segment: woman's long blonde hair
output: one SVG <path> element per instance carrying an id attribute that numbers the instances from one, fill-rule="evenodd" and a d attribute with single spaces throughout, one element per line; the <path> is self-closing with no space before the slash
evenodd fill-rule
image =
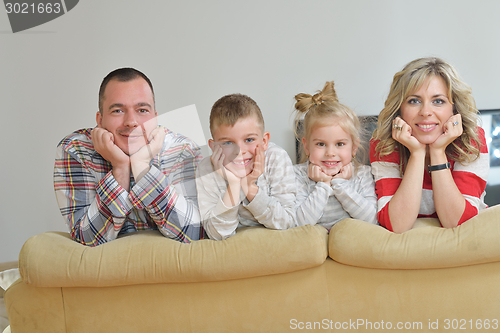
<path id="1" fill-rule="evenodd" d="M 333 81 L 325 82 L 324 88 L 313 95 L 302 93 L 295 95 L 296 102 L 295 107 L 296 111 L 295 122 L 295 132 L 297 141 L 301 141 L 302 137 L 309 138 L 313 125 L 327 118 L 336 120 L 341 128 L 346 132 L 350 134 L 354 145 L 357 145 L 360 149 L 360 136 L 361 132 L 359 119 L 351 109 L 339 102 Z M 305 154 L 303 145 L 299 142 L 300 150 L 300 155 L 299 164 L 304 162 L 308 159 Z M 358 155 L 352 157 L 356 166 L 360 164 Z M 298 126 L 299 122 L 303 119 L 302 125 Z"/>
<path id="2" fill-rule="evenodd" d="M 373 139 L 380 140 L 375 149 L 380 156 L 386 156 L 398 149 L 400 156 L 400 172 L 403 173 L 410 154 L 409 150 L 403 145 L 392 138 L 392 128 L 393 120 L 400 115 L 400 108 L 404 100 L 421 86 L 427 78 L 435 76 L 443 79 L 448 89 L 448 97 L 453 106 L 453 113 L 462 115 L 463 134 L 452 142 L 446 149 L 446 155 L 452 160 L 462 163 L 470 162 L 478 158 L 480 153 L 480 141 L 476 129 L 478 125 L 478 113 L 471 88 L 460 79 L 456 70 L 449 64 L 439 58 L 432 57 L 416 59 L 405 66 L 401 72 L 395 73 L 389 94 L 385 102 L 384 109 L 379 113 L 377 128 L 373 134 Z"/>

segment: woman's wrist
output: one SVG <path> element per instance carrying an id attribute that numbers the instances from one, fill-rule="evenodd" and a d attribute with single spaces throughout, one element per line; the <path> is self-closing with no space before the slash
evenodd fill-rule
<path id="1" fill-rule="evenodd" d="M 437 165 L 447 163 L 448 161 L 446 154 L 444 149 L 435 149 L 431 147 L 429 149 L 429 164 L 432 165 Z"/>
<path id="2" fill-rule="evenodd" d="M 416 160 L 425 160 L 426 154 L 426 150 L 424 149 L 420 149 L 410 153 L 409 159 Z"/>

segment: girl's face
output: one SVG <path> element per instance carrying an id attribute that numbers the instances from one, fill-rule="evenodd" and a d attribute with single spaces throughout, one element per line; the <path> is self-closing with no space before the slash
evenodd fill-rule
<path id="1" fill-rule="evenodd" d="M 306 154 L 309 156 L 310 163 L 318 165 L 325 174 L 332 176 L 340 172 L 341 168 L 352 162 L 352 156 L 356 153 L 358 146 L 353 142 L 350 134 L 344 131 L 337 121 L 332 120 L 325 121 L 317 121 L 312 127 L 308 138 L 304 137 L 302 140 Z"/>
<path id="2" fill-rule="evenodd" d="M 419 89 L 407 97 L 403 102 L 400 109 L 401 113 L 401 117 L 411 128 L 411 133 L 421 144 L 431 144 L 444 132 L 443 127 L 446 122 L 453 116 L 453 105 L 448 97 L 448 90 L 445 81 L 440 76 L 431 76 L 425 80 Z"/>

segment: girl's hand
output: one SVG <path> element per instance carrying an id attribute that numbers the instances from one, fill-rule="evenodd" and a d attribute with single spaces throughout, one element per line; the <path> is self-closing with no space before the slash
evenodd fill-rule
<path id="1" fill-rule="evenodd" d="M 353 165 L 351 161 L 350 163 L 342 167 L 340 171 L 335 176 L 334 174 L 333 179 L 345 179 L 347 180 L 351 178 L 352 177 L 353 169 Z"/>
<path id="2" fill-rule="evenodd" d="M 452 116 L 447 120 L 443 126 L 443 134 L 438 137 L 434 143 L 430 144 L 430 148 L 434 150 L 440 150 L 444 151 L 448 145 L 454 141 L 458 137 L 463 133 L 462 121 L 460 113 Z"/>
<path id="3" fill-rule="evenodd" d="M 329 184 L 332 178 L 332 176 L 330 176 L 323 172 L 323 170 L 319 166 L 312 163 L 309 163 L 308 172 L 308 177 L 312 180 L 316 182 L 323 182 Z"/>
<path id="4" fill-rule="evenodd" d="M 392 133 L 392 138 L 402 144 L 409 149 L 410 153 L 418 150 L 425 149 L 426 145 L 419 142 L 412 134 L 412 130 L 410 126 L 403 119 L 398 116 L 393 120 Z"/>

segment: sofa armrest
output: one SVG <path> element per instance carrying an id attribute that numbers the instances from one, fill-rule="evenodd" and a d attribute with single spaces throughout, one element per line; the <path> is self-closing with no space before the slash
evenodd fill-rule
<path id="1" fill-rule="evenodd" d="M 477 215 L 456 228 L 448 229 L 440 227 L 438 219 L 417 219 L 417 227 L 401 234 L 393 233 L 382 227 L 369 224 L 358 220 L 348 219 L 339 222 L 331 229 L 329 237 L 329 254 L 331 258 L 340 263 L 359 267 L 389 269 L 425 269 L 455 267 L 500 261 L 500 204 L 482 211 Z"/>
<path id="2" fill-rule="evenodd" d="M 273 230 L 260 227 L 242 228 L 233 236 L 223 241 L 203 240 L 185 244 L 164 237 L 158 232 L 152 231 L 140 232 L 94 247 L 87 247 L 72 240 L 68 234 L 59 232 L 48 232 L 30 238 L 21 249 L 19 260 L 20 275 L 25 283 L 41 287 L 100 287 L 139 284 L 220 281 L 292 272 L 321 265 L 326 260 L 328 236 L 326 229 L 320 226 L 304 226 L 285 230 Z"/>

